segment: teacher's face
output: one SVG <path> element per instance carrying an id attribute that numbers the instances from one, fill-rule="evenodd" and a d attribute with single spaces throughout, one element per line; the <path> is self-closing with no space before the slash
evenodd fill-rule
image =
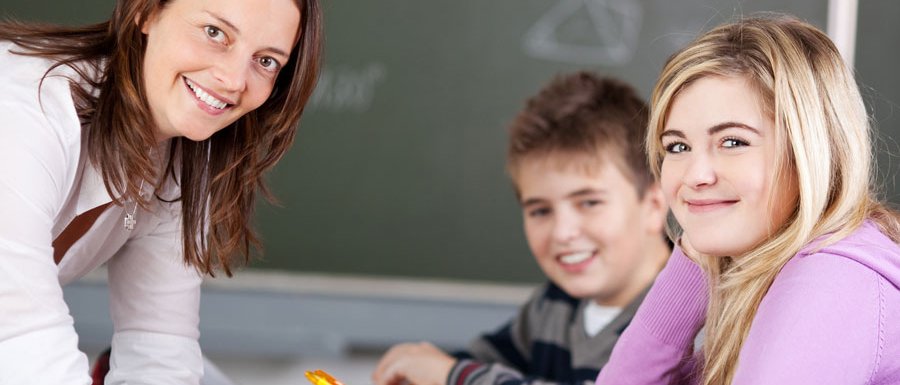
<path id="1" fill-rule="evenodd" d="M 264 103 L 271 93 L 278 73 L 287 62 L 299 30 L 300 12 L 294 0 L 172 0 L 148 17 L 141 28 L 147 40 L 144 62 L 144 84 L 158 140 L 181 136 L 197 141 L 206 139 Z"/>

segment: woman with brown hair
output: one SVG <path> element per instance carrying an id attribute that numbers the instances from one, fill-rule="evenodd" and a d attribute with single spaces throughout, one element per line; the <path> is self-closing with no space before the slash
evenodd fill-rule
<path id="1" fill-rule="evenodd" d="M 299 119 L 314 86 L 321 56 L 322 18 L 318 0 L 132 0 L 118 0 L 109 22 L 75 28 L 6 22 L 0 24 L 0 83 L 3 87 L 0 106 L 0 248 L 0 383 L 89 384 L 87 357 L 77 349 L 77 336 L 60 288 L 104 263 L 108 266 L 111 311 L 114 327 L 111 367 L 106 383 L 197 384 L 201 375 L 202 360 L 197 340 L 201 276 L 221 271 L 230 276 L 235 265 L 246 262 L 256 239 L 250 225 L 256 190 L 265 192 L 262 174 L 278 161 L 292 142 Z"/>

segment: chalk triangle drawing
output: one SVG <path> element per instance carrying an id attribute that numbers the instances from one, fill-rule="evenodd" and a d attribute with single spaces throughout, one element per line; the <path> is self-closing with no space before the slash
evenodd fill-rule
<path id="1" fill-rule="evenodd" d="M 524 36 L 523 47 L 526 53 L 533 57 L 547 60 L 584 65 L 623 65 L 630 61 L 636 49 L 642 21 L 642 8 L 635 0 L 561 0 L 532 25 Z M 586 20 L 589 28 L 573 28 L 582 36 L 563 36 L 561 31 L 578 23 L 583 27 Z"/>

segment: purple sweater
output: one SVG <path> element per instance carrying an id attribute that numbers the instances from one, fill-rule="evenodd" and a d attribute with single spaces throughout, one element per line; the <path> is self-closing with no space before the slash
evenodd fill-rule
<path id="1" fill-rule="evenodd" d="M 760 304 L 747 337 L 741 349 L 733 384 L 790 384 L 794 385 L 865 384 L 873 385 L 900 384 L 900 247 L 884 235 L 871 223 L 867 222 L 848 237 L 816 252 L 801 251 L 784 266 Z M 677 248 L 648 294 L 631 324 L 620 338 L 609 361 L 598 376 L 597 385 L 693 384 L 698 380 L 689 376 L 696 358 L 692 352 L 694 338 L 704 323 L 707 300 L 707 285 L 704 273 Z"/>

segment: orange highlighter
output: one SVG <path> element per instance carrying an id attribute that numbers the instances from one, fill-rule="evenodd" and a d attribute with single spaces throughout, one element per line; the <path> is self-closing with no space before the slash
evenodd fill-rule
<path id="1" fill-rule="evenodd" d="M 315 370 L 314 372 L 308 371 L 305 372 L 305 375 L 310 382 L 314 385 L 345 385 L 336 379 L 332 376 L 326 372 L 322 370 Z"/>

